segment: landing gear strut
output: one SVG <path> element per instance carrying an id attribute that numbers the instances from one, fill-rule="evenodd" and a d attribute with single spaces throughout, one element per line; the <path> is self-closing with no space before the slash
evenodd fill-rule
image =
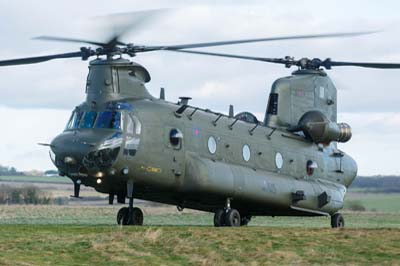
<path id="1" fill-rule="evenodd" d="M 337 213 L 331 216 L 331 227 L 334 228 L 343 228 L 344 226 L 345 225 L 343 216 L 339 213 Z"/>
<path id="2" fill-rule="evenodd" d="M 124 207 L 119 210 L 117 216 L 117 223 L 120 225 L 143 225 L 143 213 L 140 208 L 134 207 L 133 206 L 133 182 L 128 180 L 127 185 L 127 196 L 129 199 L 129 205 L 128 207 Z"/>

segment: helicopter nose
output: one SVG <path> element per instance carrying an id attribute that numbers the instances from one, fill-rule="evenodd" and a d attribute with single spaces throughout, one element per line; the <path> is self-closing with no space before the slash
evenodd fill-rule
<path id="1" fill-rule="evenodd" d="M 88 155 L 92 155 L 100 149 L 110 139 L 115 135 L 115 132 L 104 132 L 89 130 L 83 131 L 67 131 L 62 133 L 53 140 L 51 144 L 51 149 L 55 155 L 54 162 L 57 168 L 62 172 L 68 174 L 76 174 L 80 172 L 83 167 L 87 167 L 84 162 Z M 119 147 L 117 143 L 116 147 L 119 152 Z M 95 155 L 94 158 L 98 158 Z"/>

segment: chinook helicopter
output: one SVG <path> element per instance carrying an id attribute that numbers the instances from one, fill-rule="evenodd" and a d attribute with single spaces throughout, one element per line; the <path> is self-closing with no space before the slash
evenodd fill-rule
<path id="1" fill-rule="evenodd" d="M 276 59 L 204 52 L 185 49 L 266 41 L 354 36 L 366 33 L 343 33 L 278 37 L 179 45 L 147 46 L 121 42 L 121 34 L 112 37 L 107 43 L 59 37 L 38 37 L 43 40 L 87 43 L 99 47 L 95 50 L 84 46 L 77 52 L 0 61 L 0 66 L 6 66 L 37 63 L 55 59 L 78 58 L 86 60 L 95 55 L 95 60 L 90 61 L 86 85 L 86 100 L 74 109 L 64 131 L 53 139 L 50 144 L 41 144 L 50 147 L 50 156 L 60 175 L 69 177 L 74 182 L 74 197 L 79 197 L 81 185 L 93 187 L 96 191 L 109 194 L 109 204 L 113 204 L 115 199 L 123 204 L 129 199 L 128 207 L 121 208 L 117 214 L 117 223 L 121 225 L 143 225 L 143 212 L 133 205 L 134 198 L 174 205 L 180 210 L 187 208 L 214 213 L 214 226 L 246 226 L 254 216 L 331 216 L 331 227 L 344 227 L 344 218 L 338 211 L 342 208 L 347 189 L 357 175 L 357 164 L 352 158 L 337 148 L 337 142 L 345 142 L 351 139 L 351 127 L 344 123 L 337 123 L 337 95 L 335 86 L 322 68 L 329 69 L 334 66 L 355 66 L 381 68 L 400 68 L 400 64 L 379 64 L 344 62 L 286 58 Z M 298 66 L 291 76 L 278 79 L 272 86 L 264 121 L 259 121 L 252 113 L 244 112 L 234 115 L 232 105 L 228 115 L 189 105 L 189 97 L 181 97 L 178 103 L 167 102 L 162 88 L 159 98 L 152 96 L 145 87 L 151 76 L 144 66 L 121 57 L 125 55 L 133 57 L 141 52 L 169 51 L 236 58 L 283 64 L 287 67 Z"/>

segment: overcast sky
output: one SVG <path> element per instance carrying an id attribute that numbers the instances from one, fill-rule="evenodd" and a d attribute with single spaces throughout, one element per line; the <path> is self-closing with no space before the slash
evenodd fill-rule
<path id="1" fill-rule="evenodd" d="M 332 58 L 336 60 L 400 62 L 400 1 L 246 1 L 246 5 L 231 1 L 71 1 L 10 1 L 0 0 L 0 59 L 79 51 L 80 44 L 35 41 L 30 39 L 35 36 L 46 35 L 77 37 L 102 41 L 107 39 L 110 26 L 92 18 L 109 14 L 159 8 L 169 8 L 168 14 L 124 37 L 124 41 L 146 45 L 175 44 L 290 35 L 356 31 L 383 30 L 382 32 L 365 36 L 350 38 L 290 41 L 249 44 L 203 49 L 202 50 L 268 57 L 282 57 L 286 56 Z M 87 74 L 87 63 L 76 59 L 53 61 L 34 65 L 0 68 L 0 111 L 1 127 L 0 164 L 15 166 L 21 170 L 54 168 L 48 157 L 48 149 L 37 145 L 38 142 L 48 142 L 63 129 L 72 109 L 84 100 L 85 79 Z M 194 98 L 192 104 L 220 111 L 228 111 L 228 104 L 234 104 L 236 112 L 247 110 L 255 113 L 262 121 L 271 84 L 275 79 L 288 75 L 293 71 L 278 65 L 231 59 L 164 52 L 139 54 L 134 60 L 144 65 L 150 72 L 152 80 L 146 85 L 153 95 L 158 96 L 160 87 L 166 87 L 167 100 L 176 101 L 179 96 L 189 96 Z M 328 71 L 338 89 L 339 122 L 347 122 L 353 127 L 353 139 L 339 147 L 357 160 L 360 175 L 387 174 L 400 174 L 400 167 L 398 161 L 400 149 L 400 93 L 399 88 L 400 70 L 376 70 L 348 67 L 341 67 Z"/>

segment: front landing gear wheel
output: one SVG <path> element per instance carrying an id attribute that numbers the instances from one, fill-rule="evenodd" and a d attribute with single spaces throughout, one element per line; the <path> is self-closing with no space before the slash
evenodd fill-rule
<path id="1" fill-rule="evenodd" d="M 132 216 L 130 220 L 129 217 L 129 208 L 127 207 L 123 207 L 118 211 L 117 218 L 117 223 L 120 225 L 143 225 L 143 213 L 140 208 L 134 207 L 136 208 L 132 208 Z"/>
<path id="2" fill-rule="evenodd" d="M 339 213 L 337 213 L 331 216 L 331 227 L 334 228 L 343 228 L 345 224 L 343 216 Z"/>
<path id="3" fill-rule="evenodd" d="M 225 221 L 227 226 L 235 227 L 239 227 L 241 224 L 241 218 L 239 212 L 235 209 L 229 209 L 227 213 L 226 212 Z"/>
<path id="4" fill-rule="evenodd" d="M 143 214 L 143 213 L 141 209 L 136 207 L 134 207 L 132 211 L 132 215 L 133 225 L 141 225 L 139 226 L 143 225 L 143 219 L 144 221 Z"/>
<path id="5" fill-rule="evenodd" d="M 128 207 L 124 207 L 120 209 L 117 214 L 117 223 L 120 225 L 127 225 L 128 221 L 128 211 L 129 213 Z"/>
<path id="6" fill-rule="evenodd" d="M 214 226 L 216 227 L 220 227 L 225 226 L 225 211 L 221 209 L 219 209 L 215 212 L 214 219 Z"/>

